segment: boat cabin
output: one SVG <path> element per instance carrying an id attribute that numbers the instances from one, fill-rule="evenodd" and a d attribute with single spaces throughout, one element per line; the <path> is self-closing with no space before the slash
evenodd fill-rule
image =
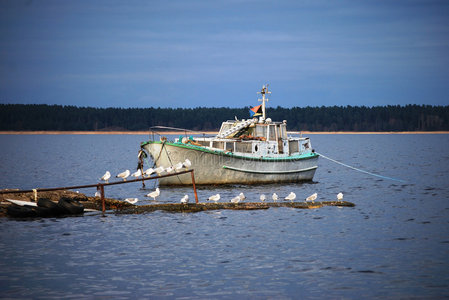
<path id="1" fill-rule="evenodd" d="M 272 93 L 268 91 L 268 86 L 263 86 L 262 91 L 258 93 L 262 94 L 261 112 L 253 116 L 261 115 L 261 118 L 253 117 L 252 119 L 234 120 L 230 120 L 223 122 L 219 131 L 216 137 L 210 138 L 203 137 L 203 138 L 192 139 L 184 138 L 177 139 L 177 142 L 188 143 L 197 146 L 201 146 L 216 151 L 220 151 L 251 157 L 259 157 L 280 158 L 305 154 L 313 152 L 312 150 L 309 138 L 295 137 L 288 137 L 286 127 L 287 121 L 279 122 L 273 122 L 270 118 L 266 118 L 265 103 L 267 100 L 266 95 Z"/>
<path id="2" fill-rule="evenodd" d="M 211 150 L 220 151 L 246 156 L 267 157 L 278 158 L 294 155 L 300 155 L 311 151 L 310 141 L 309 138 L 295 137 L 287 137 L 286 121 L 280 122 L 271 122 L 270 118 L 265 121 L 254 119 L 235 121 L 227 121 L 223 122 L 218 135 L 214 137 L 183 138 L 178 139 L 175 141 L 198 146 L 206 147 Z"/>

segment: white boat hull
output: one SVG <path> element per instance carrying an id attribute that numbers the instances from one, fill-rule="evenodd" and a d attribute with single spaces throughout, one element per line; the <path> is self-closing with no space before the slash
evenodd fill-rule
<path id="1" fill-rule="evenodd" d="M 151 156 L 157 167 L 161 166 L 166 167 L 171 166 L 188 159 L 192 162 L 192 169 L 194 169 L 195 181 L 196 184 L 214 185 L 219 184 L 249 184 L 270 183 L 293 182 L 308 181 L 312 180 L 317 167 L 318 155 L 314 153 L 310 153 L 302 156 L 276 158 L 263 158 L 245 157 L 219 151 L 204 150 L 204 148 L 198 147 L 189 147 L 175 143 L 165 142 L 153 142 L 142 143 L 142 148 Z M 188 185 L 192 183 L 190 174 L 183 174 L 181 175 L 162 178 L 158 181 L 160 185 Z"/>

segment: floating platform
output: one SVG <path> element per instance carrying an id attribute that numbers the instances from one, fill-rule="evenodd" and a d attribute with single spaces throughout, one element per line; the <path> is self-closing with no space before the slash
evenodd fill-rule
<path id="1" fill-rule="evenodd" d="M 344 201 L 300 202 L 243 202 L 239 203 L 221 202 L 215 203 L 207 202 L 180 204 L 182 203 L 171 203 L 140 205 L 134 205 L 124 201 L 110 198 L 105 198 L 105 207 L 107 213 L 125 214 L 139 214 L 157 211 L 161 211 L 177 213 L 190 213 L 215 210 L 252 210 L 267 209 L 273 207 L 284 207 L 300 209 L 314 209 L 326 206 L 351 207 L 356 205 L 350 202 Z M 40 192 L 38 197 L 50 200 L 56 203 L 62 198 L 70 198 L 81 203 L 83 207 L 91 211 L 93 210 L 102 211 L 102 202 L 100 197 L 88 197 L 81 193 L 77 193 L 69 191 L 54 191 L 50 192 Z M 20 201 L 16 203 L 29 203 L 31 206 L 36 204 L 33 193 L 7 194 L 0 195 L 0 216 L 6 216 L 7 207 L 11 205 L 18 205 L 5 200 L 9 197 Z"/>
<path id="2" fill-rule="evenodd" d="M 214 203 L 206 202 L 181 204 L 181 203 L 152 204 L 148 205 L 134 205 L 123 201 L 111 199 L 105 199 L 105 203 L 107 210 L 113 210 L 119 214 L 138 214 L 159 211 L 188 213 L 215 210 L 222 210 L 226 209 L 231 210 L 252 210 L 267 209 L 271 207 L 284 207 L 302 209 L 314 209 L 326 206 L 351 207 L 355 207 L 355 204 L 347 201 L 337 201 L 307 202 L 244 202 L 238 203 L 222 202 Z M 95 204 L 91 208 L 101 209 L 101 200 L 98 198 L 88 197 L 90 204 Z"/>
<path id="3" fill-rule="evenodd" d="M 209 203 L 167 204 L 139 205 L 131 208 L 123 209 L 117 213 L 133 214 L 137 214 L 151 212 L 158 210 L 169 212 L 175 212 L 188 213 L 215 210 L 222 210 L 226 209 L 231 210 L 252 210 L 267 209 L 271 207 L 285 207 L 301 209 L 313 209 L 325 206 L 354 207 L 355 204 L 346 201 L 342 202 L 330 201 L 325 201 L 307 204 L 309 203 L 299 202 L 254 202 L 232 203 Z"/>

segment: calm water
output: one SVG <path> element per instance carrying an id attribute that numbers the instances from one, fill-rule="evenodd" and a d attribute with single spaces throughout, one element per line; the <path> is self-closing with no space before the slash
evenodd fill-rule
<path id="1" fill-rule="evenodd" d="M 279 208 L 256 211 L 220 211 L 189 214 L 175 214 L 159 212 L 142 215 L 99 215 L 70 218 L 18 221 L 5 218 L 0 220 L 0 298 L 115 298 L 225 298 L 229 299 L 350 298 L 449 298 L 449 135 L 311 135 L 313 146 L 318 152 L 356 167 L 387 176 L 403 179 L 406 183 L 382 179 L 348 169 L 324 159 L 320 160 L 314 183 L 250 186 L 204 187 L 199 188 L 200 202 L 217 191 L 227 200 L 243 191 L 250 201 L 256 201 L 261 193 L 270 194 L 274 192 L 284 196 L 293 190 L 301 200 L 317 191 L 320 200 L 334 200 L 337 193 L 343 191 L 346 200 L 357 204 L 354 208 L 327 207 L 314 210 Z M 114 175 L 125 169 L 135 169 L 139 144 L 147 136 L 131 135 L 0 135 L 0 187 L 27 189 L 93 183 L 108 169 Z M 141 190 L 139 183 L 106 188 L 107 196 L 118 198 L 139 197 L 139 204 L 151 203 L 143 196 L 155 187 L 148 181 L 147 190 Z M 193 200 L 192 188 L 162 188 L 161 202 L 177 202 L 187 192 Z M 82 190 L 92 196 L 96 190 Z"/>

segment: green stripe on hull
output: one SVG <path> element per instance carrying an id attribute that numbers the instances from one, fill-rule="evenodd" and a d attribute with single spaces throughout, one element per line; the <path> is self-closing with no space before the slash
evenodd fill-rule
<path id="1" fill-rule="evenodd" d="M 208 149 L 201 146 L 190 145 L 178 143 L 165 142 L 166 145 L 193 150 L 195 150 L 212 154 L 219 155 L 227 156 L 235 158 L 239 158 L 247 160 L 270 161 L 270 162 L 283 161 L 293 161 L 311 159 L 319 157 L 319 155 L 315 153 L 310 153 L 292 156 L 275 158 L 273 157 L 259 157 L 243 156 L 234 154 L 230 152 L 219 151 L 213 150 Z M 141 143 L 141 147 L 142 147 L 148 144 L 161 144 L 164 142 L 158 141 L 149 141 Z"/>

